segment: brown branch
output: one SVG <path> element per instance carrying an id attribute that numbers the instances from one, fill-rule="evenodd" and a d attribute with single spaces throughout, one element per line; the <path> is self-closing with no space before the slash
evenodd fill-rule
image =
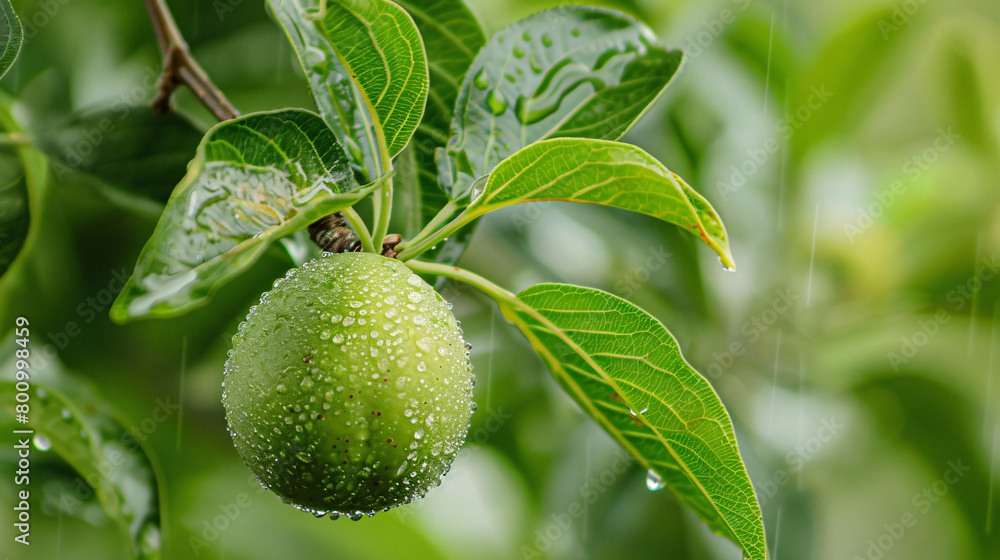
<path id="1" fill-rule="evenodd" d="M 163 0 L 144 0 L 164 57 L 163 70 L 157 82 L 159 90 L 152 102 L 153 110 L 161 114 L 170 110 L 169 103 L 173 92 L 180 85 L 186 85 L 191 88 L 200 100 L 218 120 L 223 121 L 232 119 L 239 116 L 239 112 L 213 84 L 204 71 L 192 57 L 171 13 Z"/>

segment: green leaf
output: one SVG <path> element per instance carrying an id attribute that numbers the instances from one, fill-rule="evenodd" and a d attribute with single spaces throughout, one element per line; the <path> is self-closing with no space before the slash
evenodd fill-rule
<path id="1" fill-rule="evenodd" d="M 48 181 L 48 162 L 42 153 L 30 145 L 23 131 L 15 121 L 10 109 L 10 100 L 0 94 L 0 127 L 11 146 L 0 146 L 0 278 L 0 293 L 4 292 L 11 281 L 11 274 L 7 273 L 15 268 L 15 263 L 20 262 L 39 234 L 37 220 Z"/>
<path id="2" fill-rule="evenodd" d="M 792 114 L 804 106 L 810 109 L 808 118 L 797 117 L 793 141 L 789 143 L 788 160 L 794 168 L 800 166 L 807 154 L 827 139 L 856 129 L 878 105 L 873 100 L 881 99 L 895 81 L 887 78 L 898 63 L 895 54 L 906 42 L 905 36 L 918 32 L 919 27 L 910 25 L 895 26 L 891 23 L 896 15 L 890 7 L 881 7 L 858 17 L 840 29 L 831 37 L 823 41 L 821 50 L 809 58 L 808 66 L 795 72 L 788 86 L 786 106 Z"/>
<path id="3" fill-rule="evenodd" d="M 58 127 L 38 133 L 36 145 L 53 159 L 54 179 L 60 183 L 69 174 L 81 172 L 99 180 L 101 184 L 124 195 L 136 196 L 163 204 L 168 200 L 173 188 L 185 174 L 187 162 L 195 151 L 203 135 L 186 117 L 174 111 L 164 114 L 155 113 L 147 106 L 131 106 L 119 104 L 109 108 L 73 115 Z"/>
<path id="4" fill-rule="evenodd" d="M 111 309 L 111 318 L 119 322 L 150 316 L 175 316 L 205 303 L 212 292 L 255 262 L 275 239 L 304 228 L 317 219 L 355 204 L 379 186 L 378 182 L 358 189 L 344 154 L 332 132 L 318 115 L 304 110 L 285 110 L 253 114 L 218 124 L 206 134 L 187 173 L 170 198 L 153 235 L 143 249 L 133 274 Z"/>
<path id="5" fill-rule="evenodd" d="M 636 146 L 612 141 L 576 139 L 551 139 L 532 144 L 500 163 L 489 176 L 482 191 L 473 194 L 473 202 L 449 229 L 456 229 L 486 213 L 516 203 L 551 200 L 599 204 L 645 214 L 676 225 L 697 235 L 718 254 L 723 267 L 734 268 L 725 227 L 713 207 L 678 176 L 668 170 L 657 160 Z"/>
<path id="6" fill-rule="evenodd" d="M 462 81 L 476 54 L 486 42 L 486 37 L 479 22 L 461 0 L 404 0 L 397 2 L 410 13 L 420 32 L 425 44 L 430 81 L 427 104 L 422 122 L 414 134 L 413 140 L 397 160 L 398 175 L 395 184 L 397 207 L 405 213 L 401 231 L 405 238 L 411 238 L 430 222 L 450 200 L 438 181 L 435 153 L 438 148 L 444 147 L 448 139 L 453 112 Z M 463 252 L 475 228 L 469 227 L 439 245 L 439 249 L 425 253 L 424 258 L 453 264 Z"/>
<path id="7" fill-rule="evenodd" d="M 559 383 L 589 415 L 651 472 L 650 479 L 662 481 L 715 532 L 735 542 L 750 560 L 766 559 L 764 528 L 754 490 L 741 459 L 729 414 L 708 382 L 685 361 L 674 338 L 658 320 L 629 302 L 603 291 L 561 284 L 541 284 L 520 292 L 513 301 L 500 302 L 504 315 L 522 331 Z"/>
<path id="8" fill-rule="evenodd" d="M 14 429 L 32 430 L 34 434 L 13 434 L 17 441 L 34 439 L 32 453 L 55 452 L 70 465 L 95 492 L 107 517 L 120 528 L 136 558 L 153 560 L 161 557 L 162 523 L 160 478 L 155 460 L 137 437 L 128 430 L 125 423 L 85 384 L 60 372 L 50 363 L 43 374 L 33 369 L 29 392 L 29 424 L 16 424 Z M 0 397 L 9 415 L 14 416 L 17 390 L 14 381 L 0 381 Z M 4 354 L 12 357 L 5 364 L 5 371 L 14 371 L 14 357 L 17 346 L 11 337 L 4 344 Z M 59 505 L 72 509 L 81 505 L 72 494 L 67 494 Z M 79 490 L 79 482 L 73 486 Z"/>
<path id="9" fill-rule="evenodd" d="M 15 13 L 9 0 L 0 0 L 0 78 L 2 78 L 17 58 L 22 42 L 22 28 L 19 20 Z"/>
<path id="10" fill-rule="evenodd" d="M 419 32 L 408 13 L 394 3 L 383 0 L 361 2 L 332 0 L 325 2 L 325 14 L 316 12 L 300 0 L 269 0 L 269 5 L 292 42 L 310 84 L 320 112 L 348 151 L 357 172 L 370 180 L 380 176 L 389 168 L 389 159 L 406 145 L 422 117 L 428 89 L 427 62 Z"/>
<path id="11" fill-rule="evenodd" d="M 657 45 L 652 31 L 622 13 L 596 8 L 572 6 L 543 11 L 511 25 L 493 36 L 476 58 L 461 85 L 449 142 L 437 159 L 440 181 L 455 199 L 465 196 L 477 179 L 488 174 L 502 160 L 531 143 L 551 137 L 579 137 L 612 140 L 622 137 L 656 100 L 679 69 L 683 54 Z"/>
<path id="12" fill-rule="evenodd" d="M 16 156 L 7 152 L 0 152 L 0 173 L 3 177 L 0 187 L 0 276 L 6 273 L 19 255 L 27 239 L 30 225 L 28 187 Z M 15 172 L 16 176 L 10 177 Z"/>

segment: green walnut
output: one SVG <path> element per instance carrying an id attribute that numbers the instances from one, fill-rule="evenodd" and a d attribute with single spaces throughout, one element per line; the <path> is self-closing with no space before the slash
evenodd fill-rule
<path id="1" fill-rule="evenodd" d="M 472 398 L 473 380 L 467 346 L 448 303 L 430 286 L 399 261 L 368 253 L 344 253 L 324 256 L 295 269 L 262 296 L 236 334 L 226 367 L 223 398 L 229 428 L 239 454 L 264 487 L 271 489 L 287 503 L 319 515 L 362 517 L 418 499 L 440 482 L 465 439 L 474 405 Z"/>

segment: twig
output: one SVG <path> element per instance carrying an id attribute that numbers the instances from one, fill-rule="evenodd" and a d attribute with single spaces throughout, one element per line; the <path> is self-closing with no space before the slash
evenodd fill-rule
<path id="1" fill-rule="evenodd" d="M 169 102 L 172 94 L 179 85 L 184 84 L 191 88 L 204 105 L 220 121 L 229 120 L 239 116 L 239 112 L 213 84 L 204 71 L 192 57 L 171 13 L 163 0 L 144 0 L 164 57 L 163 70 L 157 82 L 159 90 L 152 102 L 153 110 L 161 114 L 169 111 Z"/>

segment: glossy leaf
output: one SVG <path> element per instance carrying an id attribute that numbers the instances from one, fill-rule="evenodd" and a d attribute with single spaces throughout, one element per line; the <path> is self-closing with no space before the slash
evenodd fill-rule
<path id="1" fill-rule="evenodd" d="M 95 492 L 108 519 L 119 526 L 135 558 L 147 560 L 160 558 L 162 545 L 161 492 L 158 470 L 154 460 L 139 438 L 128 430 L 125 423 L 86 385 L 64 374 L 54 375 L 55 368 L 49 362 L 44 375 L 32 372 L 28 418 L 28 424 L 17 424 L 15 429 L 32 430 L 32 434 L 13 434 L 13 438 L 20 442 L 30 441 L 32 455 L 47 452 L 55 452 L 79 474 L 79 481 L 73 485 L 77 492 L 64 495 L 59 506 L 71 512 L 82 505 L 76 497 L 85 483 Z M 13 416 L 16 390 L 14 381 L 0 381 L 0 397 L 6 410 Z M 5 364 L 7 372 L 14 370 L 14 350 L 19 348 L 11 337 L 4 345 L 12 361 Z"/>
<path id="2" fill-rule="evenodd" d="M 441 182 L 454 198 L 464 197 L 477 179 L 486 175 L 502 160 L 535 141 L 557 137 L 580 137 L 611 140 L 620 138 L 646 112 L 680 68 L 683 53 L 658 46 L 651 30 L 619 12 L 589 7 L 571 6 L 541 12 L 509 26 L 494 36 L 475 59 L 461 86 L 448 145 L 437 157 Z"/>
<path id="3" fill-rule="evenodd" d="M 384 0 L 358 2 L 330 0 L 325 3 L 325 13 L 319 13 L 300 0 L 270 0 L 269 4 L 291 41 L 309 81 L 320 112 L 346 148 L 358 172 L 369 179 L 379 177 L 388 166 L 386 159 L 395 156 L 407 143 L 422 118 L 428 88 L 427 62 L 419 32 L 408 13 L 394 3 Z"/>
<path id="4" fill-rule="evenodd" d="M 766 559 L 764 530 L 760 510 L 749 478 L 741 458 L 729 415 L 709 383 L 685 361 L 674 338 L 658 320 L 629 302 L 603 291 L 561 284 L 541 284 L 518 293 L 515 300 L 500 303 L 506 317 L 521 330 L 557 380 L 579 406 L 652 473 L 650 479 L 662 481 L 715 532 L 735 542 L 750 560 Z"/>
<path id="5" fill-rule="evenodd" d="M 21 47 L 23 36 L 22 28 L 19 19 L 16 15 L 9 0 L 0 0 L 0 79 L 4 76 L 17 57 Z"/>
<path id="6" fill-rule="evenodd" d="M 723 266 L 734 267 L 724 224 L 710 204 L 679 177 L 665 168 L 660 162 L 636 146 L 612 141 L 573 139 L 553 139 L 536 143 L 520 151 L 503 162 L 491 173 L 481 193 L 475 193 L 473 202 L 465 211 L 463 221 L 470 221 L 486 213 L 515 203 L 552 200 L 599 204 L 645 214 L 676 225 L 697 235 L 718 254 Z"/>
<path id="7" fill-rule="evenodd" d="M 398 175 L 395 184 L 397 207 L 405 213 L 401 231 L 405 238 L 411 238 L 433 219 L 448 202 L 448 197 L 438 181 L 435 151 L 446 144 L 459 87 L 476 54 L 487 41 L 480 23 L 461 0 L 402 0 L 398 3 L 410 13 L 421 34 L 426 51 L 430 82 L 424 118 L 414 134 L 413 140 L 397 160 Z M 439 245 L 439 249 L 425 253 L 424 258 L 453 264 L 463 252 L 475 228 L 469 227 Z"/>
<path id="8" fill-rule="evenodd" d="M 206 302 L 210 293 L 255 262 L 275 239 L 304 228 L 321 217 L 352 205 L 377 188 L 378 182 L 358 189 L 337 139 L 318 115 L 304 110 L 289 110 L 266 113 L 257 113 L 221 123 L 207 133 L 188 172 L 173 193 L 152 236 L 143 249 L 133 275 L 114 304 L 110 316 L 119 323 L 140 317 L 177 315 Z"/>

